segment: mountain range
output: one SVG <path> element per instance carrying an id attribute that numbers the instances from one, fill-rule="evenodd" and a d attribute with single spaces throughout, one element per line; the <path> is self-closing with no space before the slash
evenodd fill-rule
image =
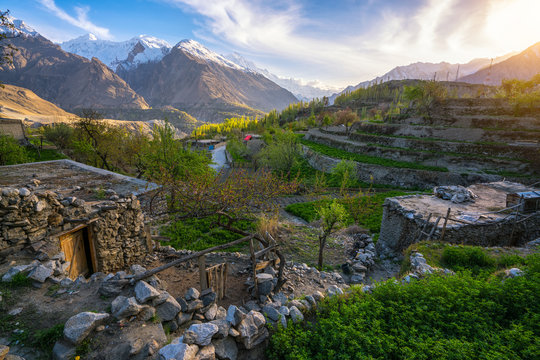
<path id="1" fill-rule="evenodd" d="M 480 84 L 485 83 L 484 77 L 472 78 L 468 80 L 467 76 L 477 73 L 495 64 L 504 62 L 518 53 L 514 52 L 493 59 L 483 58 L 478 58 L 462 64 L 458 63 L 453 64 L 446 62 L 434 63 L 418 62 L 403 66 L 396 67 L 383 75 L 368 81 L 364 81 L 357 84 L 346 87 L 343 91 L 333 94 L 329 99 L 331 104 L 339 94 L 353 91 L 359 88 L 365 88 L 371 85 L 394 80 L 414 79 L 421 80 L 454 81 L 462 81 L 470 83 Z M 500 85 L 502 78 L 508 78 L 510 74 L 500 74 L 498 83 L 489 83 L 489 85 Z"/>
<path id="2" fill-rule="evenodd" d="M 13 64 L 4 64 L 0 69 L 0 81 L 30 89 L 40 96 L 66 109 L 87 108 L 123 108 L 148 109 L 150 105 L 154 107 L 179 107 L 204 121 L 220 121 L 227 117 L 243 115 L 259 116 L 272 109 L 281 109 L 298 100 L 294 95 L 260 74 L 243 68 L 206 48 L 193 40 L 185 40 L 172 47 L 162 40 L 146 36 L 142 36 L 123 42 L 98 41 L 95 37 L 87 36 L 63 44 L 66 49 L 75 49 L 86 57 L 68 52 L 48 40 L 21 21 L 14 24 L 18 30 L 6 40 L 19 50 L 14 55 Z M 108 63 L 103 63 L 96 55 Z"/>

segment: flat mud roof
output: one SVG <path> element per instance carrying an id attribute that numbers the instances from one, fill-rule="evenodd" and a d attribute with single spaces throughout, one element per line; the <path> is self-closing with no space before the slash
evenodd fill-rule
<path id="1" fill-rule="evenodd" d="M 64 160 L 50 161 L 4 166 L 0 166 L 0 187 L 6 187 L 19 188 L 33 185 L 33 180 L 39 180 L 38 190 L 49 190 L 80 198 L 86 201 L 100 199 L 105 191 L 110 189 L 115 191 L 119 196 L 124 197 L 134 194 L 138 196 L 147 192 L 157 189 L 158 185 L 146 181 L 90 166 L 70 160 Z"/>
<path id="2" fill-rule="evenodd" d="M 448 207 L 452 209 L 450 217 L 469 222 L 488 222 L 500 220 L 506 217 L 513 212 L 512 210 L 500 211 L 506 208 L 506 203 L 507 195 L 513 193 L 526 192 L 536 190 L 522 184 L 504 181 L 499 182 L 485 183 L 472 185 L 468 187 L 477 197 L 474 202 L 458 203 L 454 203 L 449 200 L 444 200 L 433 195 L 417 195 L 397 197 L 391 199 L 400 205 L 405 212 L 409 211 L 413 213 L 421 215 L 425 219 L 432 213 L 432 223 L 439 215 L 443 220 L 446 215 Z"/>

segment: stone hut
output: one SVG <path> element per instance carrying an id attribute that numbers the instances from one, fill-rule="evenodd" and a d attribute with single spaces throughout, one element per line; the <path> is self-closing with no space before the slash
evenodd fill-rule
<path id="1" fill-rule="evenodd" d="M 21 120 L 13 119 L 8 119 L 0 118 L 0 135 L 9 135 L 17 140 L 22 143 L 26 143 L 27 139 L 25 134 L 23 122 Z"/>
<path id="2" fill-rule="evenodd" d="M 434 240 L 441 240 L 452 243 L 485 246 L 518 246 L 540 237 L 540 211 L 529 213 L 520 213 L 516 207 L 507 208 L 506 201 L 508 194 L 536 190 L 521 184 L 505 181 L 496 182 L 473 185 L 467 188 L 456 186 L 449 187 L 449 193 L 435 189 L 434 195 L 410 195 L 391 198 L 386 199 L 383 208 L 383 216 L 380 235 L 376 247 L 379 254 L 391 256 L 400 253 L 413 243 L 430 238 Z M 455 198 L 451 192 L 458 190 L 459 194 Z M 448 208 L 450 212 L 444 227 Z M 441 219 L 434 228 L 437 218 Z"/>
<path id="3" fill-rule="evenodd" d="M 0 167 L 0 262 L 23 253 L 45 258 L 62 251 L 69 263 L 69 277 L 74 278 L 80 275 L 88 275 L 94 272 L 109 272 L 124 268 L 141 260 L 147 253 L 153 251 L 149 232 L 145 226 L 145 219 L 138 196 L 142 195 L 157 188 L 155 184 L 89 166 L 69 160 L 52 161 Z"/>

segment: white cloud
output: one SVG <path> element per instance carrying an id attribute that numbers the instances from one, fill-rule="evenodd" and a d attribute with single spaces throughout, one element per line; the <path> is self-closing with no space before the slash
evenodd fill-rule
<path id="1" fill-rule="evenodd" d="M 96 25 L 89 20 L 87 15 L 89 10 L 89 7 L 75 7 L 76 17 L 71 16 L 67 12 L 60 8 L 56 5 L 54 0 L 38 0 L 41 4 L 56 16 L 74 26 L 94 34 L 99 38 L 104 39 L 112 39 L 109 29 L 102 27 Z"/>
<path id="2" fill-rule="evenodd" d="M 476 57 L 494 56 L 513 51 L 517 40 L 524 46 L 540 41 L 540 23 L 536 18 L 536 10 L 539 4 L 538 0 L 425 0 L 415 8 L 410 8 L 405 11 L 380 2 L 372 2 L 362 8 L 372 23 L 351 36 L 350 29 L 342 24 L 341 18 L 326 18 L 324 13 L 315 19 L 308 19 L 303 8 L 292 0 L 267 2 L 248 0 L 164 0 L 186 10 L 193 11 L 203 16 L 207 21 L 194 33 L 203 38 L 220 40 L 274 62 L 273 71 L 290 72 L 293 66 L 296 74 L 306 78 L 315 77 L 335 84 L 344 85 L 370 79 L 387 71 L 396 66 L 418 61 L 432 61 L 466 62 Z M 315 23 L 319 27 L 325 27 L 326 35 L 316 35 L 305 30 Z M 281 59 L 283 69 L 279 69 L 276 59 Z M 511 31 L 512 25 L 524 31 Z M 340 33 L 337 28 L 348 29 Z"/>

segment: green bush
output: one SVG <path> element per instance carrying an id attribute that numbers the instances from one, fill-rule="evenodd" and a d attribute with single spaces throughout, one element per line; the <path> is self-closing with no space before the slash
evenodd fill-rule
<path id="1" fill-rule="evenodd" d="M 19 145 L 18 141 L 11 136 L 7 135 L 0 135 L 0 165 L 11 165 L 15 164 L 24 163 L 28 161 L 28 157 L 24 147 Z"/>
<path id="2" fill-rule="evenodd" d="M 540 258 L 528 257 L 529 264 L 524 276 L 511 279 L 486 281 L 466 273 L 446 277 L 437 275 L 405 285 L 390 280 L 376 286 L 370 295 L 355 286 L 348 295 L 325 300 L 319 307 L 315 316 L 305 323 L 297 324 L 289 323 L 287 328 L 280 328 L 272 336 L 267 351 L 268 359 L 316 360 L 331 359 L 440 359 L 537 359 L 540 353 L 540 303 L 538 299 L 540 288 Z"/>
<path id="3" fill-rule="evenodd" d="M 467 269 L 471 270 L 475 275 L 484 270 L 492 272 L 495 269 L 496 261 L 493 257 L 490 257 L 481 247 L 467 246 L 449 246 L 444 248 L 441 259 L 443 265 L 455 271 L 459 271 Z"/>

